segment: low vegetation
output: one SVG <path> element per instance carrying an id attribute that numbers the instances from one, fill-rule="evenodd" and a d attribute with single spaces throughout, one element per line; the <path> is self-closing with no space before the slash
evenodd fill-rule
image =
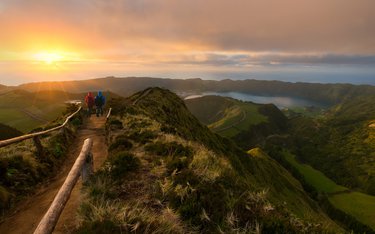
<path id="1" fill-rule="evenodd" d="M 306 164 L 303 164 L 297 161 L 294 155 L 287 151 L 280 149 L 276 150 L 272 150 L 270 154 L 293 173 L 293 175 L 301 181 L 305 190 L 309 192 L 310 194 L 330 216 L 341 225 L 349 230 L 353 230 L 357 233 L 372 233 L 375 228 L 373 206 L 375 209 L 375 197 L 362 193 L 353 191 L 343 186 L 338 185 L 319 171 Z"/>
<path id="2" fill-rule="evenodd" d="M 113 128 L 108 120 L 107 137 L 109 141 L 109 159 L 85 187 L 85 201 L 80 210 L 80 227 L 75 231 L 79 233 L 100 233 L 100 230 L 110 230 L 115 233 L 127 232 L 142 233 L 279 233 L 317 233 L 342 232 L 340 228 L 333 223 L 303 191 L 301 185 L 284 169 L 259 149 L 254 150 L 248 154 L 237 147 L 234 143 L 211 132 L 191 115 L 182 101 L 174 94 L 166 90 L 156 88 L 148 91 L 148 95 L 144 96 L 133 106 L 128 105 L 143 94 L 138 93 L 126 100 L 117 100 L 111 118 L 122 122 L 123 129 Z M 114 168 L 124 168 L 124 173 L 116 173 L 113 177 Z M 125 147 L 118 146 L 122 140 Z"/>
<path id="3" fill-rule="evenodd" d="M 271 104 L 257 104 L 250 102 L 243 102 L 229 97 L 213 96 L 205 96 L 197 98 L 185 100 L 186 105 L 193 115 L 197 117 L 201 122 L 209 127 L 212 131 L 217 133 L 222 136 L 230 138 L 234 140 L 236 144 L 245 149 L 261 145 L 263 144 L 267 136 L 284 132 L 287 125 L 287 119 L 277 107 Z"/>
<path id="4" fill-rule="evenodd" d="M 22 135 L 22 132 L 21 132 L 16 129 L 6 125 L 0 123 L 0 140 L 3 140 L 13 138 Z"/>
<path id="5" fill-rule="evenodd" d="M 371 123 L 375 118 L 375 99 L 372 95 L 366 98 L 359 98 L 346 101 L 332 109 L 323 120 L 312 120 L 305 117 L 303 122 L 298 117 L 291 122 L 291 133 L 294 137 L 295 147 L 295 153 L 300 161 L 306 162 L 325 173 L 327 176 L 336 182 L 352 189 L 358 189 L 375 196 L 375 129 L 370 127 Z"/>
<path id="6" fill-rule="evenodd" d="M 42 151 L 38 151 L 34 145 L 33 140 L 26 140 L 19 143 L 13 144 L 0 149 L 0 209 L 2 213 L 12 207 L 18 200 L 34 191 L 37 185 L 53 174 L 58 168 L 64 159 L 68 146 L 74 138 L 77 127 L 81 124 L 82 120 L 80 114 L 71 120 L 64 131 L 56 131 L 44 136 L 40 137 L 42 147 Z M 34 130 L 37 131 L 47 129 L 62 123 L 65 119 L 77 107 L 68 107 L 66 113 L 54 122 L 41 128 Z"/>
<path id="7" fill-rule="evenodd" d="M 64 102 L 70 99 L 79 99 L 81 95 L 74 95 L 59 91 L 41 91 L 32 93 L 22 90 L 10 90 L 1 94 L 0 103 L 1 114 L 0 119 L 0 123 L 6 124 L 23 132 L 26 133 L 36 128 L 44 125 L 58 118 L 64 112 L 66 104 Z"/>

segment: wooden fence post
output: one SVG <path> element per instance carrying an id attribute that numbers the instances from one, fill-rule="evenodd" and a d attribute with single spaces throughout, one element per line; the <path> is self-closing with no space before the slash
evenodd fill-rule
<path id="1" fill-rule="evenodd" d="M 82 180 L 83 183 L 87 182 L 89 178 L 93 171 L 93 156 L 91 152 L 89 152 L 87 156 L 81 172 Z"/>
<path id="2" fill-rule="evenodd" d="M 92 140 L 89 138 L 84 141 L 82 149 L 72 168 L 68 174 L 66 179 L 60 189 L 53 201 L 51 205 L 46 213 L 43 217 L 36 229 L 35 228 L 34 234 L 51 234 L 53 231 L 58 221 L 59 217 L 63 210 L 78 179 L 83 166 L 86 163 L 87 157 L 90 153 L 92 146 Z"/>
<path id="3" fill-rule="evenodd" d="M 34 136 L 36 137 L 33 137 L 33 141 L 35 146 L 37 150 L 37 154 L 39 158 L 43 156 L 44 152 L 43 147 L 40 140 L 38 136 Z"/>

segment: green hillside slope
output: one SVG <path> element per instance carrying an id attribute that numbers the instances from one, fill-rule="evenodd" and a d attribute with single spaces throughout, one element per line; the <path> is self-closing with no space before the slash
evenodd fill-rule
<path id="1" fill-rule="evenodd" d="M 0 123 L 6 124 L 23 132 L 26 133 L 55 119 L 60 116 L 66 107 L 65 102 L 71 100 L 79 100 L 83 101 L 85 94 L 83 93 L 69 93 L 62 91 L 48 91 L 30 92 L 22 90 L 12 90 L 0 94 Z M 119 96 L 110 92 L 104 92 L 104 94 L 108 99 Z"/>
<path id="2" fill-rule="evenodd" d="M 271 104 L 257 104 L 250 102 L 245 102 L 228 97 L 214 96 L 205 96 L 197 98 L 185 100 L 186 105 L 191 112 L 204 124 L 205 124 L 214 132 L 226 137 L 233 139 L 237 144 L 245 149 L 256 146 L 257 145 L 263 143 L 267 136 L 282 133 L 287 127 L 287 119 L 277 107 Z"/>
<path id="3" fill-rule="evenodd" d="M 325 215 L 303 190 L 299 182 L 295 179 L 282 167 L 258 148 L 252 150 L 246 153 L 229 140 L 213 133 L 193 116 L 180 98 L 167 90 L 154 88 L 136 94 L 127 99 L 117 99 L 112 101 L 113 113 L 107 124 L 107 137 L 109 141 L 109 159 L 99 172 L 95 174 L 93 180 L 85 187 L 86 197 L 80 211 L 82 222 L 76 233 L 98 233 L 102 230 L 110 230 L 114 233 L 135 231 L 141 233 L 152 230 L 158 233 L 242 233 L 260 232 L 265 233 L 322 233 L 327 232 L 338 233 L 343 231 Z"/>
<path id="4" fill-rule="evenodd" d="M 6 124 L 22 131 L 23 132 L 27 132 L 37 127 L 55 119 L 62 113 L 66 106 L 64 102 L 72 98 L 72 96 L 66 93 L 58 91 L 48 92 L 47 91 L 32 93 L 20 90 L 14 90 L 0 94 L 0 123 Z"/>
<path id="5" fill-rule="evenodd" d="M 22 132 L 18 131 L 18 130 L 4 124 L 1 124 L 0 122 L 0 140 L 3 140 L 15 137 L 22 135 Z"/>
<path id="6" fill-rule="evenodd" d="M 346 101 L 332 109 L 323 121 L 312 120 L 307 118 L 302 122 L 297 118 L 290 123 L 292 127 L 291 132 L 295 137 L 296 146 L 298 150 L 297 155 L 300 160 L 306 162 L 323 171 L 326 175 L 334 180 L 338 183 L 354 189 L 359 189 L 368 193 L 375 195 L 375 128 L 372 126 L 375 121 L 375 96 L 369 96 L 366 98 L 359 98 Z"/>

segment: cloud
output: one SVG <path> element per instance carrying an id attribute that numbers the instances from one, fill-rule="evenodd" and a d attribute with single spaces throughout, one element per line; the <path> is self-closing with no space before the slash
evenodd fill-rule
<path id="1" fill-rule="evenodd" d="M 346 65 L 375 66 L 375 55 L 356 55 L 334 54 L 322 54 L 318 53 L 312 54 L 277 53 L 258 53 L 253 53 L 201 53 L 185 55 L 167 55 L 161 60 L 165 63 L 174 64 L 206 65 L 211 66 L 226 66 L 243 67 L 266 66 L 270 66 L 275 65 L 279 66 L 286 65 L 317 65 L 315 66 L 324 65 Z"/>
<path id="2" fill-rule="evenodd" d="M 136 75 L 155 75 L 155 71 L 163 70 L 163 74 L 184 74 L 184 69 L 196 72 L 194 76 L 199 76 L 200 72 L 221 70 L 240 71 L 243 77 L 248 77 L 248 72 L 257 70 L 271 72 L 278 75 L 287 74 L 288 77 L 304 69 L 309 72 L 310 67 L 337 70 L 341 75 L 349 70 L 337 65 L 348 65 L 353 72 L 360 73 L 365 65 L 366 76 L 373 77 L 375 64 L 375 32 L 373 24 L 375 20 L 375 1 L 368 0 L 220 0 L 65 0 L 0 0 L 0 61 L 29 60 L 32 55 L 41 51 L 61 51 L 67 54 L 75 54 L 78 59 L 67 58 L 68 62 L 60 65 L 64 68 L 64 73 L 58 72 L 60 77 L 95 76 L 95 74 L 112 75 L 121 75 L 129 71 Z M 51 77 L 51 72 L 47 75 L 40 73 L 41 67 L 30 69 L 28 63 L 12 63 L 12 67 L 0 63 L 2 67 L 0 77 Z"/>
<path id="3" fill-rule="evenodd" d="M 59 37 L 63 37 L 70 44 L 86 47 L 95 46 L 99 48 L 108 49 L 114 47 L 124 50 L 129 46 L 134 46 L 138 40 L 185 44 L 193 46 L 199 46 L 212 50 L 280 51 L 288 51 L 301 52 L 306 51 L 340 53 L 375 53 L 375 33 L 373 29 L 375 2 L 371 0 L 359 0 L 355 1 L 339 0 L 316 0 L 312 1 L 302 0 L 235 0 L 231 1 L 221 0 L 207 0 L 203 1 L 193 0 L 116 0 L 112 1 L 96 0 L 68 0 L 64 1 L 30 0 L 4 0 L 0 26 L 9 43 L 13 39 L 22 35 L 39 33 L 43 36 L 50 38 L 51 43 L 58 44 Z"/>

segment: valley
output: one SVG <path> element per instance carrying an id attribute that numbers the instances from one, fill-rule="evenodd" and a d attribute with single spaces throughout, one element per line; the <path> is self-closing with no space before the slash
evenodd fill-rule
<path id="1" fill-rule="evenodd" d="M 150 88 L 125 98 L 110 91 L 106 92 L 109 101 L 108 105 L 113 108 L 114 115 L 106 128 L 109 139 L 109 158 L 116 157 L 118 150 L 131 153 L 141 161 L 140 168 L 148 173 L 144 179 L 157 178 L 162 186 L 173 186 L 161 196 L 153 194 L 140 194 L 140 196 L 154 197 L 149 202 L 164 202 L 163 207 L 173 206 L 184 223 L 202 228 L 207 225 L 184 213 L 191 209 L 200 209 L 201 215 L 220 224 L 222 228 L 229 230 L 234 227 L 208 206 L 203 203 L 196 207 L 190 207 L 181 200 L 196 201 L 201 184 L 196 184 L 196 176 L 204 178 L 228 173 L 217 168 L 228 164 L 235 172 L 219 180 L 215 186 L 221 187 L 230 181 L 239 180 L 235 186 L 240 191 L 258 191 L 267 194 L 266 204 L 276 209 L 272 215 L 272 219 L 283 213 L 290 217 L 295 216 L 307 223 L 317 223 L 337 232 L 342 232 L 336 224 L 348 230 L 367 231 L 374 229 L 373 216 L 375 201 L 373 194 L 375 166 L 374 154 L 375 138 L 373 96 L 365 93 L 357 98 L 349 98 L 348 94 L 336 97 L 343 100 L 335 104 L 330 101 L 317 102 L 318 98 L 307 100 L 291 96 L 282 98 L 234 92 L 201 92 L 202 96 L 196 96 L 182 100 L 181 96 L 194 93 L 187 87 L 185 94 L 179 92 L 180 98 L 163 88 Z M 82 99 L 86 88 L 77 93 L 67 93 L 59 91 L 41 91 L 33 93 L 22 89 L 9 88 L 1 94 L 0 104 L 1 112 L 0 120 L 10 126 L 15 126 L 25 132 L 48 124 L 51 120 L 59 117 L 65 108 L 65 100 Z M 201 150 L 215 153 L 212 159 L 186 155 L 176 156 L 169 155 L 175 150 L 179 151 L 181 147 L 187 147 L 197 155 Z M 264 222 L 262 228 L 274 228 L 261 213 L 257 213 Z M 238 196 L 230 193 L 234 188 L 227 187 L 220 196 Z M 125 178 L 119 180 L 133 185 L 132 173 L 138 174 L 137 170 L 128 174 L 130 181 Z M 186 178 L 175 177 L 171 168 L 177 169 L 176 173 L 188 173 Z M 161 81 L 170 86 L 169 80 L 150 79 L 152 85 Z M 120 187 L 110 187 L 116 194 L 111 196 L 121 196 Z M 230 206 L 230 200 L 224 210 L 235 212 L 237 208 Z M 81 230 L 92 230 L 89 220 Z M 137 90 L 138 85 L 124 88 L 121 93 L 125 90 Z M 155 209 L 144 203 L 139 209 Z M 107 180 L 108 174 L 98 175 L 101 180 Z M 127 149 L 111 150 L 119 144 Z M 126 200 L 119 202 L 126 207 L 131 204 Z M 102 206 L 93 198 L 91 205 Z M 215 159 L 223 157 L 223 161 L 219 160 L 221 164 L 216 165 Z M 9 134 L 21 134 L 8 128 Z M 26 158 L 30 158 L 33 152 L 28 152 Z M 208 162 L 212 162 L 212 168 L 208 167 Z M 134 147 L 127 148 L 128 142 Z M 181 90 L 180 86 L 175 86 L 176 90 Z M 200 123 L 208 127 L 199 127 Z M 161 156 L 165 159 L 153 159 Z M 111 164 L 119 161 L 107 161 Z M 153 189 L 144 187 L 149 192 Z M 328 221 L 327 213 L 332 220 Z M 178 194 L 183 191 L 186 195 Z M 279 220 L 282 224 L 287 221 Z M 239 100 L 232 97 L 243 98 Z M 182 84 L 187 82 L 177 81 Z M 108 202 L 114 202 L 109 198 Z"/>
<path id="2" fill-rule="evenodd" d="M 0 234 L 231 234 L 375 234 L 375 0 L 277 0 L 214 0 L 202 1 L 180 0 L 80 0 L 62 1 L 0 0 Z"/>
<path id="3" fill-rule="evenodd" d="M 309 188 L 317 200 L 321 196 L 326 198 L 335 208 L 349 215 L 360 222 L 374 229 L 374 222 L 375 198 L 372 194 L 374 171 L 373 159 L 374 145 L 374 132 L 372 126 L 374 116 L 373 105 L 374 98 L 370 95 L 365 98 L 359 98 L 346 101 L 323 112 L 308 113 L 303 111 L 291 113 L 291 109 L 284 113 L 288 114 L 289 120 L 283 120 L 281 125 L 286 128 L 273 128 L 272 132 L 267 127 L 257 128 L 260 111 L 262 104 L 256 104 L 232 99 L 227 97 L 209 96 L 197 96 L 191 99 L 185 99 L 186 104 L 189 109 L 201 122 L 206 124 L 211 130 L 223 136 L 229 137 L 245 150 L 255 146 L 260 146 L 270 152 L 275 146 L 279 152 L 270 154 L 280 161 L 289 164 L 288 168 L 292 170 L 294 176 L 301 179 Z M 250 106 L 257 106 L 257 112 L 248 115 L 249 123 L 253 122 L 247 126 L 241 125 L 242 111 L 234 112 L 232 105 L 220 105 L 216 103 L 226 102 L 230 100 L 236 108 L 240 109 L 240 104 Z M 263 113 L 263 117 L 266 121 L 261 125 L 275 125 L 276 118 L 271 119 Z M 229 126 L 223 131 L 218 131 L 214 126 Z M 337 158 L 343 154 L 347 157 Z M 217 100 L 209 102 L 209 98 Z M 212 122 L 206 120 L 211 118 Z M 300 164 L 301 161 L 307 164 Z M 257 137 L 259 141 L 254 141 Z"/>
<path id="4" fill-rule="evenodd" d="M 335 207 L 354 217 L 359 221 L 367 225 L 373 229 L 375 229 L 375 197 L 361 192 L 353 191 L 350 189 L 339 185 L 327 177 L 321 172 L 315 169 L 308 165 L 299 163 L 295 158 L 295 156 L 288 152 L 284 152 L 283 155 L 288 163 L 289 163 L 301 173 L 301 174 L 309 185 L 313 186 L 319 193 L 325 193 L 332 205 Z"/>

